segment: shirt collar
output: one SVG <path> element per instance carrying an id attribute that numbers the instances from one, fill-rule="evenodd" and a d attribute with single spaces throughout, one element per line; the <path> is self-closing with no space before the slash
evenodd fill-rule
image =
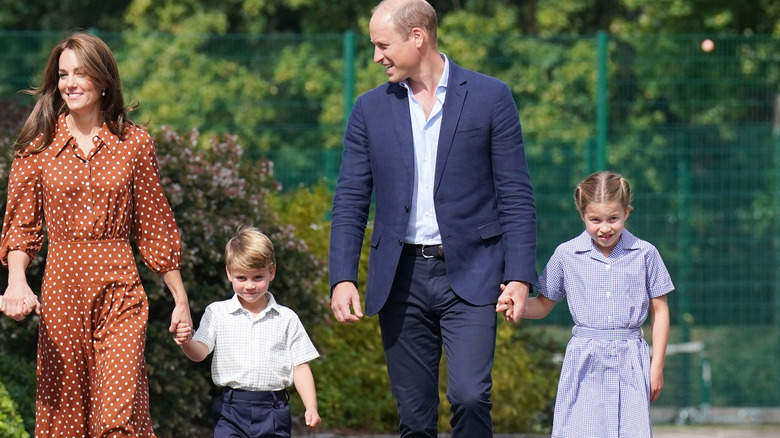
<path id="1" fill-rule="evenodd" d="M 574 241 L 574 253 L 583 253 L 598 249 L 593 241 L 587 231 L 583 231 Z M 639 239 L 629 232 L 628 230 L 624 229 L 618 242 L 613 250 L 634 250 L 639 248 Z"/>
<path id="2" fill-rule="evenodd" d="M 448 84 L 449 75 L 450 67 L 450 62 L 447 56 L 443 53 L 439 53 L 445 63 L 442 75 L 437 86 L 436 93 L 437 96 L 446 91 Z M 411 94 L 411 89 L 406 79 L 398 83 L 402 86 Z"/>
<path id="3" fill-rule="evenodd" d="M 237 313 L 242 313 L 257 319 L 262 319 L 267 314 L 272 311 L 277 314 L 279 314 L 279 306 L 275 300 L 274 296 L 270 292 L 266 292 L 266 298 L 268 299 L 268 303 L 265 309 L 259 313 L 256 317 L 253 317 L 250 312 L 244 309 L 238 298 L 238 295 L 234 293 L 233 297 L 228 301 L 228 313 L 234 314 Z"/>
<path id="4" fill-rule="evenodd" d="M 65 112 L 58 117 L 54 140 L 56 143 L 59 133 L 66 133 L 65 141 L 60 145 L 59 144 L 55 154 L 58 155 L 64 150 L 66 146 L 71 145 L 74 138 L 70 132 L 66 122 L 66 117 L 69 113 Z M 96 136 L 99 141 L 98 146 L 104 145 L 111 154 L 115 154 L 111 147 L 117 145 L 121 142 L 119 138 L 110 131 L 107 124 L 105 122 Z"/>

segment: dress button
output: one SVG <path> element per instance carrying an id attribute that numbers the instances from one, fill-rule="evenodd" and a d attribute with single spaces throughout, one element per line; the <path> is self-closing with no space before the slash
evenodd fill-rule
<path id="1" fill-rule="evenodd" d="M 611 266 L 607 264 L 606 266 L 605 264 L 605 270 L 609 271 L 611 268 Z"/>

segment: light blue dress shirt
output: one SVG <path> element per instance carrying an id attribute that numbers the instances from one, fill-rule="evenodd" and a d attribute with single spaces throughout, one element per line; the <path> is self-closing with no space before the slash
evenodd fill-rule
<path id="1" fill-rule="evenodd" d="M 438 143 L 442 117 L 442 110 L 446 95 L 449 73 L 449 61 L 445 54 L 440 54 L 446 63 L 436 90 L 436 101 L 430 115 L 426 118 L 423 108 L 415 98 L 407 81 L 399 83 L 407 89 L 413 134 L 415 165 L 413 197 L 410 212 L 410 220 L 406 231 L 405 242 L 419 244 L 441 244 L 441 238 L 436 217 L 433 198 L 435 171 Z"/>

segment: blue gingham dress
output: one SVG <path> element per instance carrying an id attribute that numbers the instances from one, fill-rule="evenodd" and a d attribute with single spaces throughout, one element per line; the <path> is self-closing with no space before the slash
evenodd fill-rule
<path id="1" fill-rule="evenodd" d="M 641 327 L 648 315 L 650 299 L 665 295 L 674 289 L 670 276 L 656 248 L 651 244 L 635 237 L 625 229 L 619 241 L 608 258 L 603 255 L 586 232 L 558 246 L 540 278 L 540 293 L 554 301 L 559 301 L 566 297 L 574 323 L 573 336 L 568 344 L 559 383 L 554 414 L 552 438 L 615 438 L 624 437 L 639 438 L 652 437 L 649 413 L 650 365 L 648 346 L 642 336 Z"/>

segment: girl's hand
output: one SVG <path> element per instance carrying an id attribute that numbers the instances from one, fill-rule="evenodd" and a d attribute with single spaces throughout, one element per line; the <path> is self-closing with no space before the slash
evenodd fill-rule
<path id="1" fill-rule="evenodd" d="M 663 368 L 659 366 L 654 366 L 651 363 L 650 378 L 650 403 L 655 402 L 659 397 L 661 393 L 664 383 L 663 372 Z"/>
<path id="2" fill-rule="evenodd" d="M 496 313 L 500 313 L 502 312 L 507 313 L 511 313 L 512 309 L 513 305 L 512 307 L 513 302 L 510 300 L 504 300 L 503 303 L 500 299 L 496 305 Z M 506 286 L 502 284 L 500 287 L 501 291 L 504 292 L 506 288 Z"/>
<path id="3" fill-rule="evenodd" d="M 507 285 L 501 284 L 500 288 L 502 292 L 497 301 L 496 310 L 497 313 L 503 312 L 506 322 L 517 323 L 526 311 L 529 292 L 529 286 L 525 283 L 517 281 L 510 281 Z"/>

